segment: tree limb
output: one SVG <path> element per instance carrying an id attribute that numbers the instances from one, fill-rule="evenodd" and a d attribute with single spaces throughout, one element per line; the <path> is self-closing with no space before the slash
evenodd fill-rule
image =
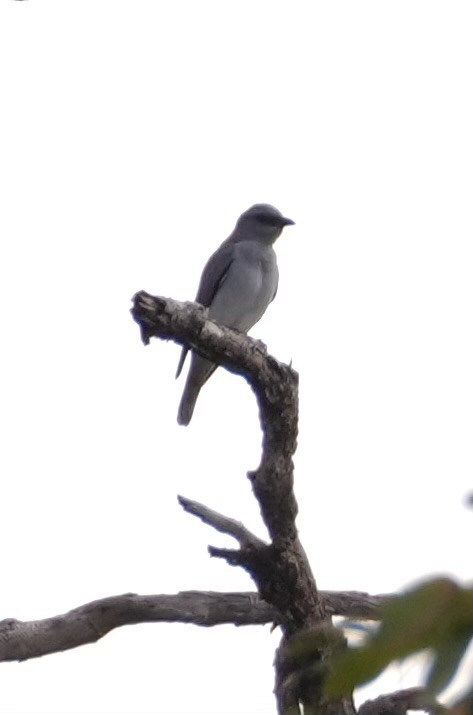
<path id="1" fill-rule="evenodd" d="M 179 495 L 178 500 L 185 511 L 199 518 L 205 523 L 220 532 L 231 536 L 239 542 L 241 550 L 229 549 L 223 549 L 211 546 L 207 547 L 211 556 L 223 558 L 231 565 L 245 566 L 249 562 L 249 569 L 251 572 L 251 560 L 255 558 L 256 551 L 259 559 L 270 558 L 271 553 L 268 549 L 268 544 L 248 530 L 242 523 L 213 510 L 198 502 Z M 383 603 L 394 598 L 394 595 L 371 595 L 367 593 L 352 591 L 337 592 L 333 591 L 319 592 L 326 612 L 331 615 L 341 615 L 356 620 L 377 620 L 378 612 Z"/>
<path id="2" fill-rule="evenodd" d="M 268 545 L 249 531 L 242 523 L 221 514 L 196 501 L 191 500 L 182 496 L 178 496 L 178 500 L 181 506 L 188 512 L 199 518 L 205 523 L 211 526 L 220 532 L 231 536 L 237 540 L 242 547 L 264 548 Z"/>
<path id="3" fill-rule="evenodd" d="M 253 578 L 263 599 L 274 607 L 283 633 L 282 647 L 285 653 L 290 649 L 292 637 L 307 629 L 331 628 L 331 619 L 319 594 L 306 554 L 299 540 L 295 520 L 298 510 L 293 488 L 293 457 L 297 444 L 298 420 L 298 375 L 292 368 L 276 361 L 259 342 L 207 319 L 205 310 L 196 304 L 182 303 L 163 297 L 153 297 L 143 291 L 135 295 L 132 315 L 140 326 L 142 338 L 146 345 L 152 336 L 187 345 L 203 356 L 245 377 L 252 388 L 258 403 L 263 437 L 262 456 L 258 469 L 248 474 L 271 540 L 270 544 L 261 546 L 247 544 L 238 551 L 212 548 L 211 552 L 245 568 Z M 322 680 L 318 678 L 297 693 L 293 690 L 284 692 L 287 674 L 276 673 L 276 696 L 279 713 L 299 712 L 303 706 L 305 714 L 316 712 L 320 715 L 346 715 L 355 711 L 350 700 L 329 701 L 324 693 Z M 324 644 L 314 656 L 323 670 L 331 656 L 331 639 L 325 639 Z M 287 660 L 276 656 L 276 671 L 279 663 Z"/>
<path id="4" fill-rule="evenodd" d="M 274 622 L 276 618 L 276 611 L 255 592 L 215 592 L 185 591 L 177 594 L 149 595 L 123 594 L 93 601 L 63 614 L 40 620 L 24 621 L 8 618 L 0 621 L 0 661 L 21 661 L 95 642 L 117 627 L 150 622 L 177 622 L 206 627 L 228 624 L 237 626 L 262 625 Z M 328 612 L 351 618 L 377 618 L 379 607 L 387 596 L 372 596 L 362 593 L 325 591 L 320 593 Z"/>
<path id="5" fill-rule="evenodd" d="M 246 625 L 263 624 L 270 622 L 274 610 L 254 593 L 224 593 L 188 591 L 172 595 L 158 595 L 142 596 L 134 594 L 125 594 L 94 601 L 55 617 L 26 622 L 10 619 L 0 620 L 0 661 L 23 660 L 73 648 L 85 644 L 95 642 L 113 629 L 121 626 L 147 622 L 170 622 L 191 623 L 202 626 L 210 626 L 222 624 Z"/>
<path id="6" fill-rule="evenodd" d="M 381 696 L 373 700 L 365 702 L 358 710 L 358 715 L 406 715 L 408 710 L 421 710 L 436 715 L 442 715 L 448 712 L 446 708 L 442 705 L 430 694 L 424 688 L 410 688 Z"/>
<path id="7" fill-rule="evenodd" d="M 284 630 L 290 631 L 326 617 L 307 558 L 298 538 L 295 522 L 297 506 L 293 490 L 293 455 L 296 448 L 298 413 L 298 376 L 291 368 L 278 362 L 267 353 L 263 345 L 244 334 L 231 330 L 208 319 L 203 308 L 195 303 L 181 303 L 168 298 L 151 296 L 143 291 L 134 296 L 132 315 L 140 327 L 143 341 L 147 343 L 152 336 L 188 345 L 204 356 L 244 376 L 251 386 L 258 402 L 263 433 L 263 446 L 261 462 L 257 470 L 249 473 L 254 493 L 260 505 L 262 516 L 271 538 L 270 548 L 273 567 L 271 573 L 252 573 L 263 598 L 269 602 L 285 615 Z"/>
<path id="8" fill-rule="evenodd" d="M 298 376 L 296 372 L 267 354 L 266 348 L 261 342 L 207 319 L 205 309 L 194 303 L 184 303 L 160 296 L 154 297 L 143 291 L 135 295 L 132 315 L 140 327 L 143 342 L 147 344 L 152 336 L 190 346 L 206 357 L 241 375 L 248 381 L 254 392 L 259 406 L 263 433 L 263 453 L 259 469 L 249 474 L 256 497 L 260 504 L 262 515 L 273 542 L 290 540 L 296 537 L 295 518 L 298 510 L 293 490 L 293 470 L 292 457 L 296 448 L 298 411 Z"/>

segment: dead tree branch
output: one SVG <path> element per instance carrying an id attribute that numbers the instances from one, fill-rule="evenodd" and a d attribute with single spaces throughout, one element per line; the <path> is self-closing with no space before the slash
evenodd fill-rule
<path id="1" fill-rule="evenodd" d="M 198 502 L 178 495 L 178 501 L 184 509 L 221 533 L 226 534 L 236 539 L 240 545 L 240 549 L 222 549 L 211 546 L 207 547 L 211 556 L 224 558 L 232 565 L 238 565 L 245 568 L 245 564 L 249 562 L 249 571 L 251 571 L 251 562 L 256 558 L 262 559 L 266 558 L 268 544 L 248 530 L 242 523 L 221 514 Z M 377 620 L 379 610 L 383 603 L 394 598 L 394 595 L 374 595 L 353 591 L 336 592 L 332 591 L 324 591 L 319 594 L 323 602 L 325 611 L 330 615 L 343 615 L 348 618 L 356 620 Z"/>
<path id="2" fill-rule="evenodd" d="M 25 660 L 95 642 L 117 627 L 147 622 L 170 622 L 191 623 L 202 626 L 225 624 L 245 625 L 264 624 L 271 620 L 274 610 L 254 593 L 223 593 L 189 591 L 171 595 L 158 595 L 142 596 L 134 594 L 126 594 L 97 600 L 55 617 L 26 622 L 10 619 L 0 620 L 0 661 Z"/>
<path id="3" fill-rule="evenodd" d="M 149 595 L 123 594 L 94 601 L 62 614 L 41 620 L 25 621 L 9 618 L 0 621 L 0 661 L 20 661 L 74 648 L 97 641 L 115 628 L 141 623 L 162 622 L 174 622 L 191 624 L 204 627 L 232 624 L 236 626 L 263 625 L 273 623 L 276 618 L 276 611 L 255 592 L 214 592 L 186 591 L 175 594 Z M 380 605 L 388 597 L 352 592 L 327 592 L 319 592 L 327 610 L 333 614 L 353 618 L 377 618 Z"/>
<path id="4" fill-rule="evenodd" d="M 298 420 L 298 375 L 292 368 L 275 361 L 258 341 L 208 320 L 202 307 L 140 292 L 135 296 L 132 315 L 140 326 L 142 338 L 146 345 L 152 336 L 189 345 L 205 357 L 245 377 L 255 394 L 259 408 L 263 439 L 261 462 L 258 469 L 248 474 L 271 540 L 268 545 L 246 545 L 238 550 L 211 549 L 211 555 L 223 557 L 230 563 L 243 566 L 254 580 L 263 599 L 273 606 L 283 633 L 282 649 L 286 655 L 291 646 L 291 639 L 302 631 L 321 628 L 324 632 L 331 628 L 331 619 L 318 592 L 313 574 L 298 535 L 296 525 L 297 505 L 293 489 L 293 457 L 297 444 Z M 290 662 L 290 657 L 276 658 L 276 695 L 279 713 L 299 713 L 303 707 L 306 714 L 316 712 L 322 715 L 348 714 L 354 711 L 351 700 L 329 701 L 323 691 L 323 674 L 332 655 L 332 641 L 327 637 L 314 657 L 319 667 L 317 676 L 308 681 L 298 681 L 298 689 L 288 685 L 291 673 L 284 672 L 284 663 Z"/>
<path id="5" fill-rule="evenodd" d="M 184 510 L 200 518 L 203 522 L 211 526 L 221 533 L 229 535 L 237 540 L 241 547 L 252 547 L 257 549 L 266 548 L 267 544 L 262 540 L 251 533 L 242 523 L 214 511 L 200 503 L 189 499 L 182 496 L 178 496 L 178 500 Z"/>
<path id="6" fill-rule="evenodd" d="M 442 705 L 430 694 L 422 688 L 410 688 L 381 696 L 371 701 L 367 701 L 358 709 L 358 715 L 406 715 L 409 710 L 419 710 L 424 711 L 433 715 L 443 715 L 449 711 Z"/>

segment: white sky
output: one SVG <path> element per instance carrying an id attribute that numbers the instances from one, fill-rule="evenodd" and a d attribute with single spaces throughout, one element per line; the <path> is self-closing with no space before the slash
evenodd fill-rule
<path id="1" fill-rule="evenodd" d="M 202 392 L 190 428 L 178 428 L 175 417 L 184 380 L 173 381 L 179 348 L 155 341 L 145 350 L 129 314 L 131 296 L 138 290 L 192 300 L 205 259 L 231 231 L 238 215 L 256 201 L 269 201 L 297 222 L 277 243 L 281 282 L 277 299 L 252 333 L 300 372 L 300 436 L 296 464 L 296 492 L 300 507 L 299 529 L 320 587 L 381 592 L 402 588 L 422 576 L 441 573 L 471 580 L 472 515 L 463 504 L 473 482 L 472 194 L 473 184 L 473 6 L 461 1 L 238 2 L 123 0 L 4 0 L 0 5 L 0 191 L 2 367 L 0 374 L 1 470 L 2 482 L 0 618 L 41 619 L 97 598 L 124 592 L 173 593 L 181 589 L 237 590 L 253 588 L 245 573 L 207 557 L 206 544 L 227 542 L 177 507 L 176 493 L 200 500 L 265 535 L 245 473 L 259 463 L 260 436 L 254 399 L 244 381 L 219 370 Z M 191 626 L 147 625 L 117 630 L 95 645 L 25 663 L 1 665 L 0 713 L 209 713 L 259 715 L 274 712 L 272 657 L 280 635 L 264 628 L 202 630 Z M 404 666 L 369 694 L 415 684 L 416 669 Z"/>

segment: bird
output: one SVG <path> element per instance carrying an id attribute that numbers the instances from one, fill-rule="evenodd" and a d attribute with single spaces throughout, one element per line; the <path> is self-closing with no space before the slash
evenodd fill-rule
<path id="1" fill-rule="evenodd" d="M 195 301 L 208 309 L 208 317 L 227 327 L 246 333 L 258 322 L 276 295 L 279 277 L 276 254 L 273 245 L 285 226 L 294 225 L 295 221 L 286 217 L 271 204 L 254 204 L 239 217 L 232 233 L 211 256 L 203 269 Z M 190 422 L 200 390 L 218 366 L 192 350 L 190 366 L 178 411 L 177 423 L 186 427 Z M 176 374 L 176 379 L 181 373 L 189 348 L 183 346 Z"/>

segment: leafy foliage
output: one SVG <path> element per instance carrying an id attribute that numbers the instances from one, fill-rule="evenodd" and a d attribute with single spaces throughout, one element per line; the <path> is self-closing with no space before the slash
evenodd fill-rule
<path id="1" fill-rule="evenodd" d="M 391 662 L 428 649 L 431 659 L 426 686 L 435 693 L 444 689 L 453 677 L 473 636 L 473 591 L 459 586 L 449 579 L 440 578 L 427 582 L 399 597 L 394 598 L 382 608 L 380 626 L 361 647 L 347 649 L 334 659 L 333 668 L 326 681 L 326 690 L 329 695 L 335 697 L 348 695 L 355 687 L 377 677 Z"/>

